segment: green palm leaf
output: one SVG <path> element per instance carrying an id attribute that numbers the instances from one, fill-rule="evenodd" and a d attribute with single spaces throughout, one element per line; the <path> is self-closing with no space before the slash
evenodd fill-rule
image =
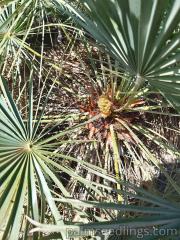
<path id="1" fill-rule="evenodd" d="M 53 87 L 50 89 L 42 106 L 42 110 L 36 110 L 40 113 L 35 118 L 34 114 L 35 110 L 33 95 L 32 72 L 29 81 L 29 93 L 27 121 L 25 121 L 15 103 L 8 88 L 6 81 L 2 76 L 0 80 L 1 93 L 0 98 L 0 113 L 1 117 L 0 122 L 0 182 L 1 186 L 0 191 L 0 228 L 3 235 L 1 239 L 19 239 L 19 232 L 21 231 L 26 240 L 28 227 L 27 222 L 24 218 L 27 215 L 39 222 L 44 222 L 46 206 L 49 206 L 50 217 L 50 221 L 60 226 L 63 226 L 63 220 L 53 199 L 53 195 L 51 186 L 54 185 L 59 189 L 58 193 L 65 197 L 70 197 L 71 195 L 65 187 L 63 182 L 60 181 L 56 173 L 59 171 L 64 172 L 73 178 L 82 185 L 86 185 L 97 194 L 102 195 L 101 191 L 97 190 L 95 183 L 90 183 L 72 169 L 61 164 L 62 159 L 66 159 L 66 156 L 59 154 L 57 150 L 61 144 L 61 138 L 66 134 L 76 130 L 76 128 L 81 127 L 84 123 L 56 134 L 49 136 L 49 132 L 41 134 L 38 129 L 41 128 L 41 121 L 44 116 L 48 98 Z M 97 171 L 88 166 L 88 170 L 93 172 L 94 174 L 101 175 L 101 171 Z M 87 164 L 81 161 L 81 167 L 87 169 Z M 78 162 L 78 160 L 67 156 L 67 159 Z M 62 238 L 64 239 L 64 232 L 62 231 Z M 76 207 L 77 214 L 81 214 L 80 213 Z M 86 214 L 82 213 L 83 217 Z M 111 179 L 107 176 L 109 180 Z"/>
<path id="2" fill-rule="evenodd" d="M 82 0 L 84 12 L 84 14 L 61 0 L 52 0 L 59 10 L 66 9 L 77 22 L 81 25 L 97 40 L 106 47 L 106 48 L 118 61 L 123 71 L 127 72 L 135 78 L 135 86 L 134 90 L 138 89 L 147 79 L 151 85 L 162 93 L 169 101 L 173 106 L 180 110 L 179 86 L 179 78 L 180 74 L 179 69 L 180 51 L 179 53 L 180 41 L 180 34 L 177 30 L 180 22 L 180 4 L 179 0 L 169 1 L 171 0 L 159 0 L 155 1 L 151 0 L 146 1 L 140 0 L 130 1 L 132 0 Z"/>
<path id="3" fill-rule="evenodd" d="M 136 187 L 130 184 L 125 182 L 120 183 L 127 187 L 131 191 L 125 191 L 113 190 L 120 194 L 124 193 L 124 194 L 137 200 L 138 204 L 133 204 L 129 205 L 105 202 L 85 201 L 81 201 L 72 199 L 54 199 L 60 202 L 65 202 L 69 204 L 76 202 L 76 205 L 85 208 L 92 209 L 96 208 L 101 209 L 106 209 L 112 212 L 117 210 L 120 216 L 114 219 L 94 222 L 86 224 L 78 224 L 64 225 L 63 227 L 72 238 L 76 236 L 80 237 L 89 235 L 93 236 L 94 233 L 94 239 L 98 239 L 99 234 L 101 238 L 106 237 L 106 239 L 136 239 L 141 238 L 150 240 L 151 239 L 178 239 L 180 228 L 180 207 L 176 203 L 170 202 L 157 195 L 150 193 L 139 187 Z M 37 227 L 32 230 L 33 232 L 40 231 L 44 232 L 48 231 L 49 233 L 54 232 L 58 232 L 58 226 L 47 225 L 36 222 L 30 219 L 28 220 Z M 128 213 L 133 214 L 131 213 L 137 214 L 136 217 L 130 217 Z M 132 193 L 131 189 L 136 192 L 137 193 Z M 104 191 L 106 188 L 104 185 Z"/>
<path id="4" fill-rule="evenodd" d="M 31 127 L 27 128 L 23 121 L 19 112 L 8 90 L 6 82 L 2 77 L 1 80 L 1 88 L 4 94 L 0 98 L 0 110 L 1 114 L 0 129 L 0 166 L 1 172 L 0 176 L 1 180 L 0 207 L 1 216 L 0 219 L 1 227 L 4 231 L 2 239 L 18 239 L 22 220 L 22 214 L 32 213 L 30 215 L 37 220 L 40 220 L 38 209 L 37 195 L 40 187 L 41 194 L 45 195 L 55 221 L 56 222 L 61 222 L 61 217 L 55 204 L 52 200 L 52 195 L 45 179 L 44 175 L 48 169 L 44 170 L 41 165 L 42 160 L 37 155 L 38 149 L 35 150 L 32 142 L 31 133 Z M 29 117 L 28 126 L 32 125 L 32 111 L 29 111 Z M 32 98 L 30 98 L 30 107 L 32 104 Z M 27 189 L 30 190 L 27 196 Z M 26 207 L 28 211 L 22 209 Z M 60 187 L 64 190 L 63 186 Z M 68 195 L 67 191 L 64 192 Z M 4 217 L 6 221 L 3 221 Z"/>

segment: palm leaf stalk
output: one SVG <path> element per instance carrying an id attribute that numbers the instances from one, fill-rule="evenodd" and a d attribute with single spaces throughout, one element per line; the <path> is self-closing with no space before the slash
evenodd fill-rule
<path id="1" fill-rule="evenodd" d="M 153 152 L 153 149 L 146 143 L 151 142 L 158 147 L 161 146 L 161 151 L 167 152 L 170 156 L 178 158 L 179 154 L 178 148 L 167 140 L 169 139 L 159 133 L 158 126 L 153 124 L 147 117 L 148 113 L 149 118 L 160 118 L 165 115 L 169 116 L 169 111 L 167 110 L 169 106 L 163 98 L 148 85 L 135 92 L 132 99 L 132 87 L 133 89 L 132 78 L 119 73 L 117 68 L 110 63 L 107 68 L 100 56 L 99 60 L 95 61 L 91 59 L 91 70 L 87 67 L 80 57 L 79 61 L 84 72 L 82 81 L 77 80 L 72 77 L 72 83 L 69 83 L 69 88 L 61 86 L 67 94 L 67 101 L 71 103 L 70 111 L 78 114 L 81 119 L 90 119 L 100 115 L 99 119 L 92 122 L 78 132 L 74 134 L 73 138 L 79 138 L 79 136 L 84 136 L 84 140 L 96 140 L 96 145 L 90 142 L 79 147 L 74 145 L 72 152 L 76 151 L 76 156 L 80 157 L 83 150 L 83 155 L 87 153 L 87 157 L 91 148 L 94 155 L 98 157 L 98 150 L 100 157 L 100 166 L 104 168 L 109 172 L 113 171 L 111 167 L 112 163 L 116 168 L 115 172 L 118 178 L 124 179 L 128 179 L 127 167 L 130 170 L 132 175 L 133 168 L 136 168 L 135 176 L 138 168 L 142 171 L 144 176 L 148 175 L 146 168 L 150 169 L 152 165 L 166 173 L 166 170 L 162 167 L 163 163 L 161 157 Z M 87 53 L 90 57 L 90 50 L 87 45 Z M 118 156 L 117 161 L 111 161 L 116 156 Z M 97 69 L 96 65 L 101 66 L 101 70 Z M 156 94 L 156 98 L 152 99 L 150 98 Z M 65 114 L 69 114 L 67 109 Z M 112 150 L 114 153 L 114 157 L 112 155 Z M 130 97 L 132 101 L 128 101 Z M 94 163 L 97 160 L 93 159 Z M 177 186 L 177 191 L 180 191 Z M 84 79 L 86 79 L 86 85 Z M 177 113 L 175 116 L 179 116 Z M 117 138 L 115 141 L 115 135 Z"/>

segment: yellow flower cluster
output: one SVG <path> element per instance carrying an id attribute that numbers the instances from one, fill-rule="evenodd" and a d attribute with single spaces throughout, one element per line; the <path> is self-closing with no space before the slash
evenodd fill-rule
<path id="1" fill-rule="evenodd" d="M 103 117 L 105 118 L 111 115 L 112 111 L 112 102 L 110 101 L 106 95 L 101 95 L 99 98 L 98 102 L 98 106 Z"/>

